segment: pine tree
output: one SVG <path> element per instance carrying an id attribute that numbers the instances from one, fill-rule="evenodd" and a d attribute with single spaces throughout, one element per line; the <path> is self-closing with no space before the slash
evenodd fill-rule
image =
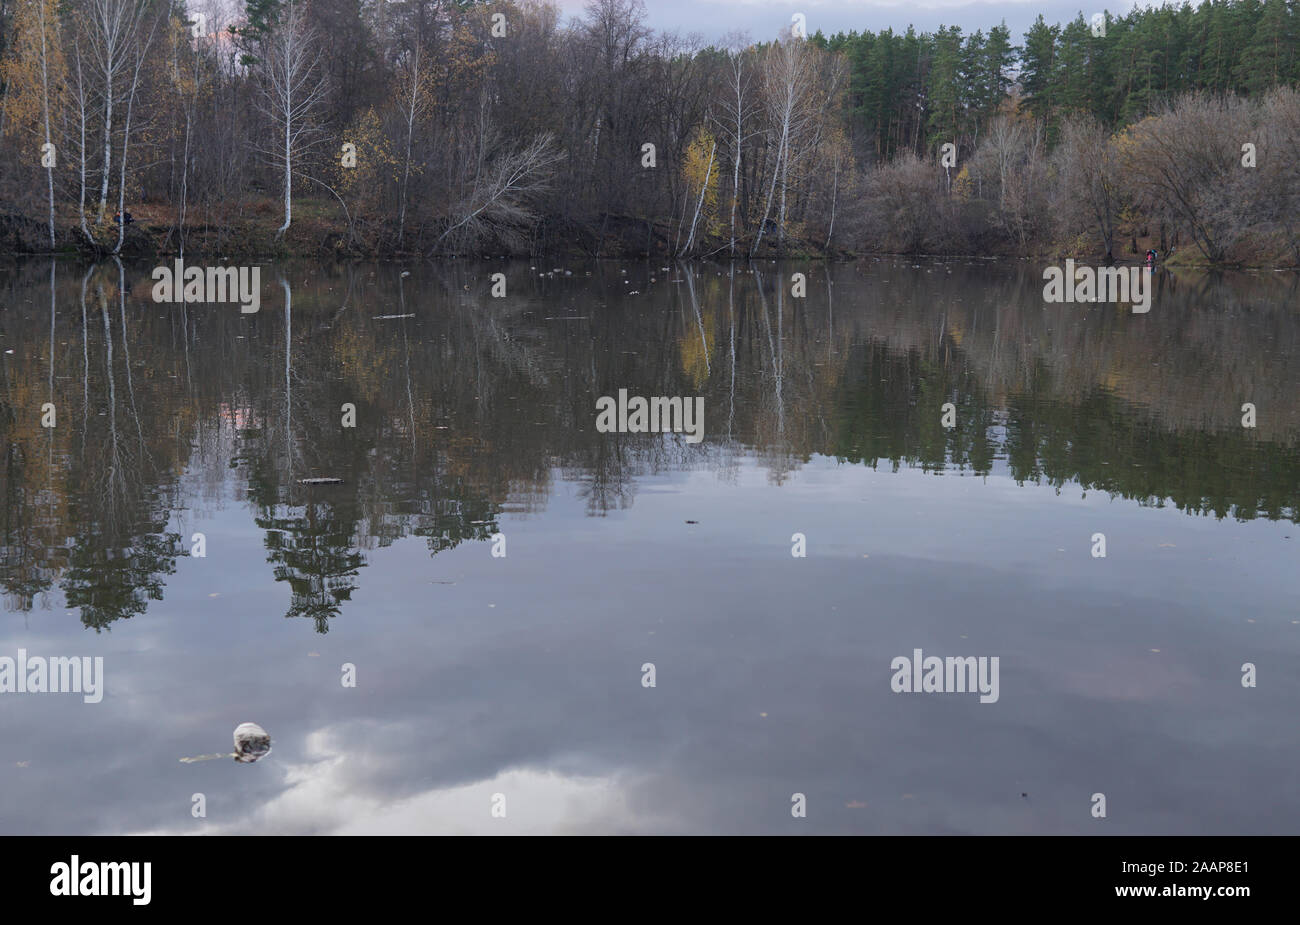
<path id="1" fill-rule="evenodd" d="M 259 59 L 254 52 L 270 35 L 278 23 L 283 0 L 245 0 L 245 24 L 232 30 L 239 40 L 239 44 L 242 50 L 241 63 L 247 67 L 256 63 Z"/>
<path id="2" fill-rule="evenodd" d="M 1091 28 L 1081 14 L 1061 31 L 1054 84 L 1056 88 L 1052 95 L 1055 113 L 1076 113 L 1089 110 L 1091 76 L 1089 72 L 1089 44 L 1091 36 Z"/>
<path id="3" fill-rule="evenodd" d="M 980 116 L 985 119 L 995 113 L 1008 94 L 1012 81 L 1010 75 L 1016 59 L 1016 50 L 1011 41 L 1010 31 L 1004 22 L 992 28 L 985 43 L 977 80 L 981 95 L 980 104 Z"/>
<path id="4" fill-rule="evenodd" d="M 1288 8 L 1286 0 L 1266 0 L 1249 44 L 1243 50 L 1235 74 L 1235 83 L 1246 93 L 1257 94 L 1286 82 L 1294 76 L 1297 37 L 1293 29 L 1294 14 Z"/>
<path id="5" fill-rule="evenodd" d="M 1053 94 L 1057 81 L 1057 40 L 1060 34 L 1059 26 L 1047 26 L 1041 13 L 1025 35 L 1025 42 L 1021 57 L 1022 64 L 1020 80 L 1023 100 L 1022 105 L 1037 118 L 1047 118 L 1053 111 L 1055 104 Z"/>
<path id="6" fill-rule="evenodd" d="M 961 131 L 961 108 L 963 95 L 962 40 L 960 27 L 941 27 L 935 36 L 934 52 L 926 86 L 928 102 L 928 146 L 932 149 L 943 143 L 959 143 Z"/>

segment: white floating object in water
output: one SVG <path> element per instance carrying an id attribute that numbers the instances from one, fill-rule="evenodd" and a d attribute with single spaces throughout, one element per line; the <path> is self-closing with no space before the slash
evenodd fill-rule
<path id="1" fill-rule="evenodd" d="M 312 478 L 298 479 L 299 484 L 308 485 L 333 484 L 340 484 L 344 481 L 342 478 L 330 477 L 316 477 Z"/>
<path id="2" fill-rule="evenodd" d="M 234 730 L 235 760 L 241 763 L 253 763 L 271 752 L 271 740 L 269 734 L 261 727 L 254 723 L 243 723 Z"/>
<path id="3" fill-rule="evenodd" d="M 415 317 L 415 313 L 408 313 L 404 314 L 394 314 L 374 316 L 372 317 L 376 320 L 384 320 L 410 318 Z"/>

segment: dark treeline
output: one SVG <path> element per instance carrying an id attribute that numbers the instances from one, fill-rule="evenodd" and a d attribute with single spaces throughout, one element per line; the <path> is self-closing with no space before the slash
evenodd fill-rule
<path id="1" fill-rule="evenodd" d="M 1011 105 L 1046 123 L 1050 139 L 1057 140 L 1062 120 L 1074 114 L 1090 114 L 1111 129 L 1139 121 L 1182 94 L 1202 92 L 1256 95 L 1300 80 L 1300 5 L 1283 0 L 1214 0 L 1200 4 L 1136 9 L 1119 19 L 1106 12 L 1096 24 L 1081 15 L 1066 25 L 1047 25 L 1041 14 L 1017 47 L 1005 24 L 965 35 L 959 27 L 942 28 L 936 33 L 852 32 L 814 41 L 846 55 L 850 65 L 850 101 L 854 132 L 878 160 L 890 160 L 906 150 L 921 156 L 945 141 L 955 142 L 963 154 L 973 154 L 991 119 Z"/>
<path id="2" fill-rule="evenodd" d="M 1039 19 L 1017 45 L 1005 25 L 985 30 L 758 37 L 737 33 L 718 43 L 646 27 L 641 0 L 595 0 L 568 22 L 548 3 L 457 0 L 248 0 L 233 20 L 208 0 L 0 0 L 0 246 L 22 252 L 75 248 L 102 253 L 461 255 L 480 254 L 729 255 L 901 252 L 1134 255 L 1149 245 L 1202 262 L 1300 265 L 1300 95 L 1300 5 L 1294 0 L 1223 0 L 1050 25 Z"/>
<path id="3" fill-rule="evenodd" d="M 287 587 L 287 614 L 324 630 L 362 582 L 371 550 L 414 536 L 435 556 L 462 543 L 488 540 L 508 515 L 544 510 L 559 478 L 576 483 L 592 517 L 636 504 L 639 483 L 650 473 L 703 468 L 727 479 L 748 463 L 781 484 L 816 455 L 873 467 L 990 473 L 1218 517 L 1300 520 L 1300 414 L 1293 397 L 1299 385 L 1300 316 L 1281 307 L 1296 300 L 1296 277 L 1277 273 L 1230 280 L 1192 273 L 1158 276 L 1160 311 L 1147 316 L 1042 305 L 1036 276 L 1022 265 L 910 267 L 907 262 L 799 264 L 810 280 L 807 298 L 788 297 L 789 265 L 684 262 L 670 274 L 594 261 L 590 275 L 538 277 L 526 264 L 428 263 L 403 277 L 399 266 L 344 263 L 270 267 L 262 309 L 255 314 L 184 305 L 162 312 L 150 300 L 149 266 L 110 261 L 86 267 L 49 259 L 0 276 L 0 341 L 16 348 L 0 356 L 0 586 L 8 608 L 26 612 L 57 589 L 90 628 L 144 612 L 190 552 L 195 523 L 220 506 L 241 509 L 262 537 L 267 571 Z M 656 434 L 602 434 L 592 425 L 598 396 L 634 394 L 698 394 L 706 400 L 705 441 L 695 446 Z M 1259 427 L 1242 437 L 1240 394 L 1258 404 Z M 510 296 L 488 298 L 489 272 L 506 271 Z M 944 402 L 956 404 L 958 427 L 942 427 Z M 355 405 L 355 427 L 340 426 L 344 403 Z M 340 477 L 340 485 L 310 486 L 301 478 Z"/>

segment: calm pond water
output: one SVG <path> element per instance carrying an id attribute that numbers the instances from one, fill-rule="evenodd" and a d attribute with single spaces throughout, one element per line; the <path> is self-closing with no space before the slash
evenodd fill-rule
<path id="1" fill-rule="evenodd" d="M 1294 833 L 1300 830 L 1300 524 L 1300 282 L 1295 275 L 1158 275 L 1151 312 L 1140 316 L 1111 305 L 1043 305 L 1041 269 L 1025 263 L 876 261 L 842 265 L 602 264 L 263 265 L 261 309 L 153 303 L 149 265 L 23 263 L 0 272 L 0 439 L 3 443 L 3 655 L 103 657 L 103 700 L 72 693 L 0 693 L 0 831 L 7 833 Z M 623 389 L 635 396 L 703 396 L 704 436 L 598 432 L 595 401 Z M 894 692 L 894 659 L 924 656 L 999 658 L 998 695 Z M 270 732 L 272 752 L 256 762 L 178 760 L 232 749 L 232 729 L 250 721 Z M 807 274 L 806 297 L 791 297 L 793 272 Z M 1256 406 L 1256 427 L 1242 427 L 1244 402 Z M 499 271 L 508 294 L 490 296 Z"/>

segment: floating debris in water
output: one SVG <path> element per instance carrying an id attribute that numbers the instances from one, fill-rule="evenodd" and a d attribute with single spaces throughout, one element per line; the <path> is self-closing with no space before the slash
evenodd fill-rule
<path id="1" fill-rule="evenodd" d="M 178 759 L 183 763 L 191 763 L 222 758 L 233 758 L 240 763 L 254 763 L 271 752 L 271 740 L 269 734 L 261 727 L 254 723 L 241 723 L 234 731 L 233 737 L 235 749 L 234 753 L 216 753 Z"/>
<path id="2" fill-rule="evenodd" d="M 311 478 L 298 479 L 299 484 L 308 485 L 335 484 L 340 484 L 344 481 L 342 478 L 330 477 L 315 477 Z"/>
<path id="3" fill-rule="evenodd" d="M 415 313 L 408 313 L 404 314 L 390 314 L 386 315 L 372 316 L 374 320 L 385 320 L 396 319 L 411 318 L 415 317 Z"/>
<path id="4" fill-rule="evenodd" d="M 271 740 L 269 734 L 256 723 L 243 723 L 234 730 L 235 760 L 241 763 L 253 763 L 271 752 Z"/>

